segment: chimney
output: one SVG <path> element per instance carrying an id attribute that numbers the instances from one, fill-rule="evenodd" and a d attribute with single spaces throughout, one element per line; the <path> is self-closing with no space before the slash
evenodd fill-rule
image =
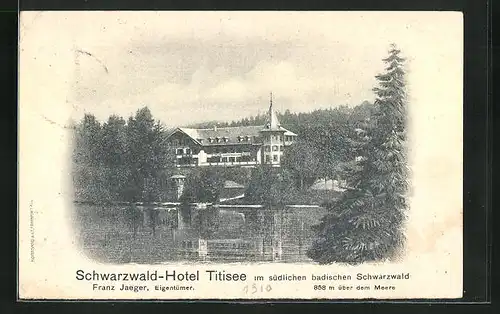
<path id="1" fill-rule="evenodd" d="M 214 131 L 217 131 L 217 123 L 215 123 L 214 126 Z"/>

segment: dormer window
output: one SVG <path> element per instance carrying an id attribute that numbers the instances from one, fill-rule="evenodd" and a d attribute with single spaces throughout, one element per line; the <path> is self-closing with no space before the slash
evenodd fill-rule
<path id="1" fill-rule="evenodd" d="M 215 138 L 217 143 L 221 142 L 220 141 L 220 138 L 218 137 Z"/>
<path id="2" fill-rule="evenodd" d="M 246 141 L 249 142 L 250 141 L 250 137 L 249 136 L 245 136 Z"/>
<path id="3" fill-rule="evenodd" d="M 228 142 L 228 138 L 227 137 L 223 137 L 223 141 L 226 142 Z"/>
<path id="4" fill-rule="evenodd" d="M 201 143 L 203 143 L 203 139 L 196 139 Z"/>

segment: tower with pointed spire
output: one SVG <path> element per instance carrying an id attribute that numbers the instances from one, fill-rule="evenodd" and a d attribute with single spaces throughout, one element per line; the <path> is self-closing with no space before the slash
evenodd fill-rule
<path id="1" fill-rule="evenodd" d="M 283 155 L 283 152 L 285 144 L 285 133 L 287 130 L 282 127 L 278 119 L 277 113 L 274 111 L 273 106 L 272 91 L 270 94 L 270 104 L 266 122 L 263 129 L 260 131 L 262 140 L 261 158 L 262 164 L 267 165 L 278 167 L 280 166 L 281 159 Z"/>

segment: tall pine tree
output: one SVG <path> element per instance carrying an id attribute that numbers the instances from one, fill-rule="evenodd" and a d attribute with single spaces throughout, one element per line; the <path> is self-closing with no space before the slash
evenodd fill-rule
<path id="1" fill-rule="evenodd" d="M 311 258 L 322 264 L 335 263 L 333 262 L 355 264 L 373 261 L 382 261 L 399 257 L 404 246 L 405 240 L 403 227 L 407 207 L 406 194 L 408 188 L 407 171 L 406 132 L 407 105 L 406 101 L 404 61 L 395 45 L 391 45 L 388 58 L 383 59 L 386 65 L 385 73 L 377 75 L 378 87 L 373 89 L 376 95 L 374 118 L 353 142 L 364 144 L 360 152 L 362 158 L 358 158 L 358 164 L 353 168 L 349 182 L 350 187 L 338 201 L 327 205 L 328 212 L 319 225 L 315 226 L 317 238 L 308 252 Z"/>

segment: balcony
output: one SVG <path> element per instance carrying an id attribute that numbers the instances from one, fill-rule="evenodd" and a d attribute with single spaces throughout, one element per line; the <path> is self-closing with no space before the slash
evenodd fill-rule
<path id="1" fill-rule="evenodd" d="M 235 166 L 252 166 L 257 165 L 260 163 L 257 161 L 230 161 L 224 162 L 220 161 L 222 162 L 208 162 L 200 164 L 200 166 L 224 166 L 228 167 Z"/>
<path id="2" fill-rule="evenodd" d="M 217 153 L 206 153 L 207 157 L 244 157 L 252 156 L 252 153 L 250 152 L 219 152 Z"/>

